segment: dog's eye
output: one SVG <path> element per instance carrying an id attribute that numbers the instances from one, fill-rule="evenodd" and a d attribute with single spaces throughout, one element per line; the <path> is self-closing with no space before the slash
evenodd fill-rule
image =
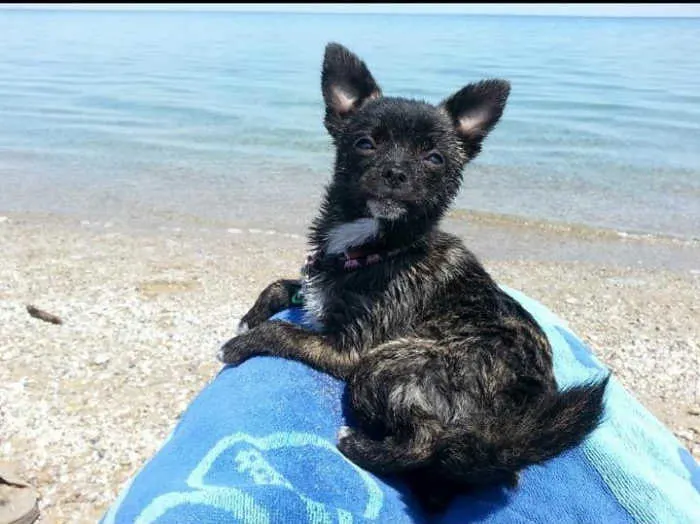
<path id="1" fill-rule="evenodd" d="M 359 150 L 368 151 L 372 150 L 376 148 L 376 146 L 374 142 L 371 138 L 367 137 L 361 137 L 355 142 L 354 147 Z"/>
<path id="2" fill-rule="evenodd" d="M 437 166 L 443 165 L 444 163 L 444 159 L 441 154 L 440 154 L 436 152 L 432 152 L 424 158 L 425 161 Z"/>

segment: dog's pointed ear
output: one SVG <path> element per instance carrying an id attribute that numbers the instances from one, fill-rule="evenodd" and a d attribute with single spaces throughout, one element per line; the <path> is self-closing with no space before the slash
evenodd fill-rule
<path id="1" fill-rule="evenodd" d="M 468 159 L 472 158 L 479 153 L 482 141 L 498 122 L 503 113 L 510 90 L 510 85 L 508 81 L 497 79 L 491 79 L 468 85 L 444 101 L 440 105 L 448 114 L 452 120 L 456 132 L 463 142 Z"/>
<path id="2" fill-rule="evenodd" d="M 330 43 L 326 46 L 322 72 L 322 91 L 326 108 L 325 125 L 332 136 L 336 135 L 344 120 L 369 100 L 380 97 L 381 91 L 364 62 L 342 45 L 335 43 Z"/>

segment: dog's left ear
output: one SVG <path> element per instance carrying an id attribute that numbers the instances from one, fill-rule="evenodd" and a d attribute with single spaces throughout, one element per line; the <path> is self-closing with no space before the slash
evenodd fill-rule
<path id="1" fill-rule="evenodd" d="M 480 152 L 482 141 L 495 126 L 502 115 L 510 90 L 510 83 L 504 80 L 493 79 L 483 81 L 473 84 L 469 84 L 440 104 L 452 119 L 455 130 L 462 140 L 468 161 Z"/>
<path id="2" fill-rule="evenodd" d="M 381 91 L 364 62 L 356 55 L 340 44 L 331 43 L 326 46 L 322 72 L 322 92 L 326 107 L 325 125 L 331 135 L 336 137 L 345 119 L 364 105 L 367 101 L 381 96 Z"/>

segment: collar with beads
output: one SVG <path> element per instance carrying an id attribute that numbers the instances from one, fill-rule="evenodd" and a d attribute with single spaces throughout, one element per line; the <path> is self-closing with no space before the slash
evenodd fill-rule
<path id="1" fill-rule="evenodd" d="M 409 248 L 400 248 L 376 252 L 368 252 L 360 248 L 349 250 L 345 253 L 329 255 L 321 251 L 311 252 L 307 254 L 305 265 L 302 268 L 302 274 L 307 275 L 311 269 L 318 269 L 336 266 L 346 271 L 351 271 L 374 265 L 391 258 L 407 250 Z"/>

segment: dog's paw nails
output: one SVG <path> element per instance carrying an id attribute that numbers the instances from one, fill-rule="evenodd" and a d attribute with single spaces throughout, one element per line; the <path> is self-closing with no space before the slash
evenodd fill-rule
<path id="1" fill-rule="evenodd" d="M 351 436 L 352 432 L 351 428 L 347 426 L 341 426 L 338 432 L 337 437 L 339 442 L 341 442 Z"/>
<path id="2" fill-rule="evenodd" d="M 337 433 L 337 449 L 347 458 L 352 461 L 354 456 L 356 455 L 355 450 L 355 430 L 347 426 L 342 426 Z"/>
<path id="3" fill-rule="evenodd" d="M 238 335 L 246 333 L 250 329 L 248 323 L 244 321 L 240 321 L 237 328 L 237 333 Z"/>
<path id="4" fill-rule="evenodd" d="M 233 365 L 238 365 L 251 355 L 242 347 L 242 343 L 237 337 L 232 339 L 221 347 L 217 354 L 217 359 L 224 364 Z"/>

